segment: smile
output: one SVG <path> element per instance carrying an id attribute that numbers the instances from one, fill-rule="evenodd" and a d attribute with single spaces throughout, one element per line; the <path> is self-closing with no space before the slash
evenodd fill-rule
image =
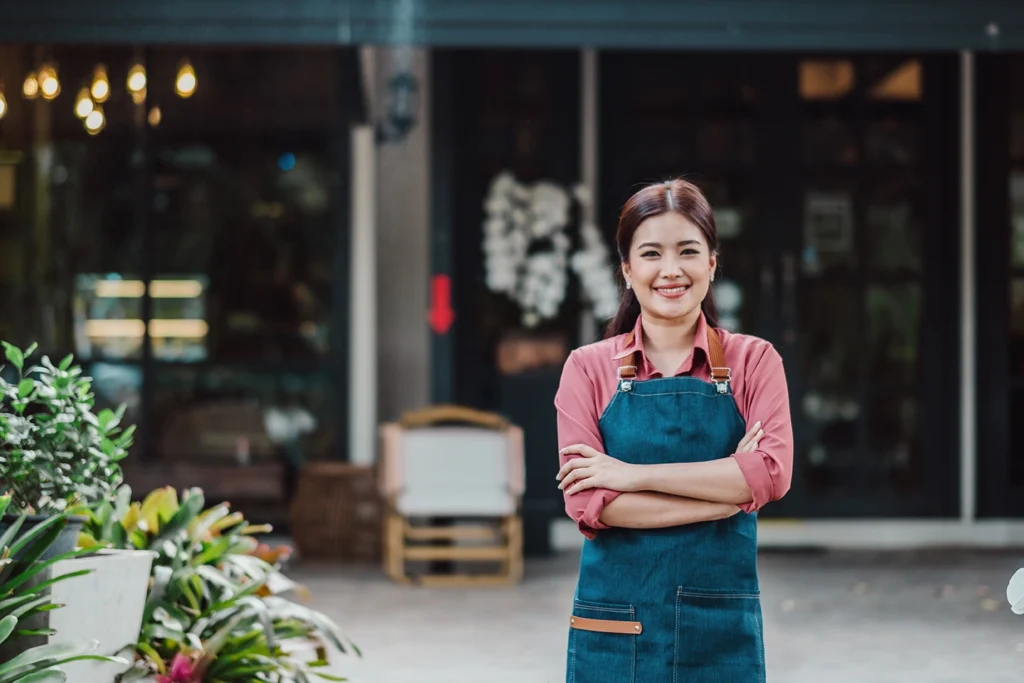
<path id="1" fill-rule="evenodd" d="M 654 291 L 666 298 L 678 298 L 682 296 L 690 289 L 690 285 L 674 285 L 669 287 L 662 287 L 654 288 Z"/>

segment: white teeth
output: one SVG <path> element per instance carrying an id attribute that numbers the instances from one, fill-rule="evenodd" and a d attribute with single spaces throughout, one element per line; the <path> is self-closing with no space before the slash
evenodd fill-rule
<path id="1" fill-rule="evenodd" d="M 684 291 L 686 287 L 679 286 L 681 287 L 663 288 L 659 288 L 658 292 L 659 291 L 666 293 L 678 293 Z"/>

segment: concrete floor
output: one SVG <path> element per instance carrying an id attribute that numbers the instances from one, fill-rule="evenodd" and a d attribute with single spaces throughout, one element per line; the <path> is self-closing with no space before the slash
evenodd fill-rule
<path id="1" fill-rule="evenodd" d="M 760 560 L 769 682 L 774 683 L 1018 683 L 1024 679 L 1024 617 L 1013 616 L 1005 599 L 1006 582 L 1024 562 L 1024 553 L 859 553 L 781 554 L 764 552 Z M 363 659 L 340 656 L 332 670 L 350 677 L 353 683 L 559 683 L 563 682 L 567 616 L 575 581 L 576 555 L 529 563 L 525 582 L 512 589 L 441 590 L 404 587 L 390 583 L 375 569 L 340 568 L 321 565 L 297 565 L 288 573 L 311 588 L 314 606 L 330 615 L 363 650 Z"/>

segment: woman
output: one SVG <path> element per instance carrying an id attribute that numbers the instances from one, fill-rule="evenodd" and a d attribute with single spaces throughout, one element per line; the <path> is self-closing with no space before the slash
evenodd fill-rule
<path id="1" fill-rule="evenodd" d="M 648 186 L 636 193 L 623 207 L 616 238 L 625 288 L 620 308 L 603 341 L 575 350 L 566 362 L 556 400 L 562 466 L 557 475 L 570 514 L 586 537 L 570 625 L 567 670 L 568 683 L 751 683 L 765 680 L 765 670 L 756 558 L 756 510 L 787 493 L 792 467 L 792 434 L 786 382 L 780 356 L 767 341 L 718 329 L 711 287 L 717 266 L 718 242 L 712 210 L 699 189 L 682 179 Z"/>

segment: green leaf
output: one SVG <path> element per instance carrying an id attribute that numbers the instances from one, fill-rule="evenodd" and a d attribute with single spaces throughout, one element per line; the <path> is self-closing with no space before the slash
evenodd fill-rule
<path id="1" fill-rule="evenodd" d="M 0 620 L 0 643 L 2 643 L 11 635 L 18 623 L 18 618 L 14 616 L 6 616 Z"/>
<path id="2" fill-rule="evenodd" d="M 27 398 L 31 393 L 35 387 L 35 381 L 30 378 L 25 378 L 20 381 L 18 385 L 18 398 L 23 399 Z"/>
<path id="3" fill-rule="evenodd" d="M 30 529 L 23 535 L 10 545 L 11 556 L 25 562 L 34 562 L 50 547 L 66 526 L 67 522 L 65 514 L 51 516 Z M 22 556 L 18 555 L 27 548 Z"/>
<path id="4" fill-rule="evenodd" d="M 109 409 L 103 409 L 96 415 L 99 426 L 104 433 L 116 426 L 115 413 Z"/>
<path id="5" fill-rule="evenodd" d="M 18 369 L 19 373 L 23 371 L 24 363 L 24 355 L 21 350 L 7 342 L 0 342 L 5 350 L 5 355 L 8 361 Z"/>
<path id="6" fill-rule="evenodd" d="M 73 354 L 68 354 L 60 363 L 58 367 L 62 371 L 67 371 L 73 361 Z"/>
<path id="7" fill-rule="evenodd" d="M 30 665 L 44 665 L 51 666 L 57 663 L 54 660 L 77 656 L 94 649 L 98 646 L 97 640 L 90 643 L 69 643 L 49 644 L 32 648 L 22 653 L 5 663 L 0 665 L 0 681 L 7 681 L 6 677 L 17 670 Z"/>
<path id="8" fill-rule="evenodd" d="M 11 616 L 18 618 L 20 618 L 29 612 L 42 606 L 50 604 L 50 600 L 49 596 L 44 596 L 44 597 L 33 600 L 19 607 L 11 612 Z"/>
<path id="9" fill-rule="evenodd" d="M 49 668 L 44 670 L 32 673 L 17 679 L 17 683 L 66 683 L 67 679 L 66 674 L 58 668 Z"/>

